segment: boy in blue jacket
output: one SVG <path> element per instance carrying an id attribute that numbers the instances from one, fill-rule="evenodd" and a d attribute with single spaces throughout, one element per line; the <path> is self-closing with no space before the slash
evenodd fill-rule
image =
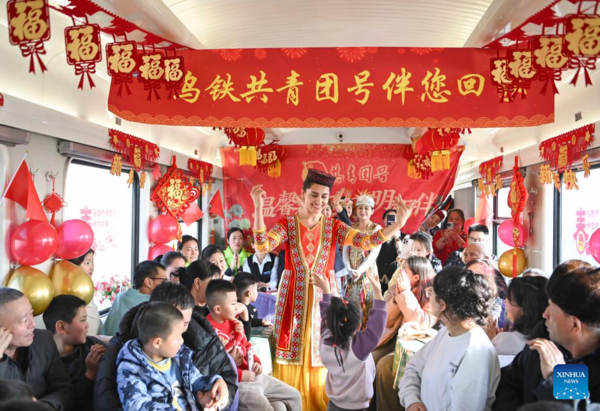
<path id="1" fill-rule="evenodd" d="M 182 335 L 186 329 L 183 316 L 179 310 L 170 304 L 155 301 L 146 307 L 138 322 L 139 338 L 128 341 L 119 354 L 117 361 L 118 368 L 117 377 L 118 391 L 124 410 L 143 410 L 147 411 L 162 410 L 216 410 L 227 405 L 228 389 L 223 379 L 218 375 L 202 376 L 192 362 L 191 352 L 183 343 Z"/>

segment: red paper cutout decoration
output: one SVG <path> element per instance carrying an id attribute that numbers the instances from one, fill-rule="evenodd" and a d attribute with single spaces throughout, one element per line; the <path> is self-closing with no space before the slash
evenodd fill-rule
<path id="1" fill-rule="evenodd" d="M 65 201 L 59 194 L 55 192 L 55 181 L 56 179 L 53 175 L 52 180 L 52 193 L 44 198 L 42 205 L 46 211 L 52 214 L 50 223 L 56 227 L 55 218 L 55 214 L 63 208 L 69 205 Z"/>
<path id="2" fill-rule="evenodd" d="M 276 143 L 271 143 L 271 144 L 260 146 L 257 151 L 257 169 L 262 172 L 266 171 L 271 178 L 279 178 L 281 175 L 281 164 L 286 156 L 283 146 Z"/>
<path id="3" fill-rule="evenodd" d="M 584 73 L 586 87 L 592 84 L 589 70 L 596 70 L 596 60 L 600 52 L 600 15 L 576 14 L 578 15 L 567 15 L 564 19 L 565 30 L 564 37 L 564 52 L 569 58 L 569 69 L 576 69 L 576 72 L 571 82 L 574 86 L 582 69 Z M 598 6 L 596 3 L 596 11 Z"/>
<path id="4" fill-rule="evenodd" d="M 546 93 L 548 85 L 551 85 L 554 94 L 558 94 L 558 90 L 556 82 L 561 80 L 562 75 L 562 71 L 567 69 L 568 65 L 569 59 L 563 52 L 563 36 L 536 36 L 532 41 L 533 58 L 532 60 L 533 66 L 539 74 L 539 80 L 546 81 L 542 89 L 542 94 Z"/>
<path id="5" fill-rule="evenodd" d="M 205 184 L 207 180 L 211 175 L 213 171 L 213 165 L 205 162 L 193 159 L 188 159 L 188 168 L 195 178 L 199 180 L 201 185 Z"/>
<path id="6" fill-rule="evenodd" d="M 502 182 L 499 175 L 497 174 L 503 163 L 503 156 L 500 156 L 480 164 L 479 170 L 481 177 L 478 181 L 479 193 L 487 198 L 491 194 L 495 197 L 498 190 L 502 189 Z"/>
<path id="7" fill-rule="evenodd" d="M 36 57 L 42 73 L 47 70 L 40 56 L 42 54 L 46 54 L 43 42 L 49 40 L 51 36 L 49 10 L 47 0 L 24 1 L 16 0 L 10 0 L 7 4 L 7 17 L 9 32 L 9 39 L 11 44 L 19 46 L 23 57 L 29 57 L 30 61 L 29 72 L 35 74 L 35 60 Z"/>
<path id="8" fill-rule="evenodd" d="M 508 197 L 508 205 L 511 210 L 511 214 L 514 225 L 513 234 L 514 247 L 513 252 L 513 262 L 512 266 L 513 278 L 520 274 L 517 271 L 519 254 L 518 249 L 524 245 L 524 241 L 521 237 L 518 227 L 521 223 L 522 215 L 527 199 L 527 191 L 524 185 L 524 178 L 520 172 L 518 163 L 519 161 L 517 156 L 515 156 L 515 164 L 513 168 L 513 179 L 511 182 Z"/>
<path id="9" fill-rule="evenodd" d="M 239 165 L 246 165 L 257 166 L 257 147 L 264 143 L 265 137 L 265 133 L 263 129 L 255 128 L 225 128 L 224 132 L 235 147 L 240 147 L 239 156 Z"/>
<path id="10" fill-rule="evenodd" d="M 115 84 L 119 86 L 117 94 L 120 97 L 124 85 L 128 95 L 132 94 L 129 86 L 133 81 L 133 76 L 137 71 L 138 58 L 137 51 L 137 43 L 134 41 L 125 41 L 123 42 L 113 43 L 107 44 L 106 49 L 107 71 L 109 75 L 113 77 Z"/>
<path id="11" fill-rule="evenodd" d="M 491 59 L 490 65 L 491 83 L 496 86 L 500 98 L 500 102 L 511 102 L 514 98 L 516 86 L 508 75 L 508 59 L 499 57 L 497 58 Z"/>
<path id="12" fill-rule="evenodd" d="M 159 90 L 162 82 L 165 82 L 165 71 L 163 61 L 164 57 L 162 53 L 158 51 L 148 53 L 144 53 L 139 56 L 138 69 L 139 73 L 138 78 L 139 81 L 144 84 L 144 89 L 149 91 L 148 92 L 147 100 L 152 100 L 153 93 L 157 100 L 160 100 Z"/>
<path id="13" fill-rule="evenodd" d="M 96 64 L 102 60 L 102 53 L 100 35 L 100 26 L 96 24 L 74 26 L 65 28 L 65 39 L 67 64 L 75 66 L 75 74 L 80 76 L 78 88 L 83 90 L 84 80 L 87 77 L 90 88 L 96 87 L 90 74 L 96 73 Z"/>
<path id="14" fill-rule="evenodd" d="M 117 152 L 127 157 L 135 170 L 135 171 L 140 172 L 145 166 L 145 162 L 154 163 L 159 159 L 160 153 L 160 149 L 157 145 L 142 139 L 114 129 L 109 129 L 109 143 Z"/>
<path id="15" fill-rule="evenodd" d="M 155 189 L 152 194 L 151 200 L 156 202 L 157 206 L 162 212 L 166 212 L 178 219 L 189 207 L 191 203 L 196 201 L 200 194 L 200 190 L 192 185 L 188 179 L 183 173 L 183 171 L 177 168 L 176 157 L 173 155 L 172 164 L 163 177 L 159 181 Z"/>
<path id="16" fill-rule="evenodd" d="M 163 59 L 164 67 L 164 79 L 166 84 L 166 88 L 169 92 L 168 97 L 169 100 L 179 98 L 178 90 L 182 89 L 183 77 L 185 72 L 184 65 L 184 61 L 183 57 L 177 56 L 172 57 L 166 57 Z"/>

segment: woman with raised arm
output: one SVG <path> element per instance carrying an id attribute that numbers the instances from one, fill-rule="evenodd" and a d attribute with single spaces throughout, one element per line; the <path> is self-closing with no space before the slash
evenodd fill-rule
<path id="1" fill-rule="evenodd" d="M 399 196 L 395 201 L 396 223 L 370 235 L 362 233 L 335 219 L 324 217 L 322 213 L 328 202 L 336 177 L 311 168 L 303 184 L 301 207 L 297 215 L 281 218 L 270 231 L 266 230 L 263 214 L 264 201 L 266 194 L 261 186 L 255 186 L 251 193 L 255 205 L 254 232 L 256 246 L 262 252 L 269 252 L 285 243 L 285 268 L 281 279 L 275 315 L 274 333 L 276 350 L 275 355 L 274 376 L 299 390 L 302 395 L 303 411 L 327 410 L 327 402 L 324 389 L 326 373 L 319 356 L 320 322 L 319 302 L 322 298 L 321 292 L 310 284 L 311 273 L 326 276 L 333 290 L 337 288 L 333 269 L 336 243 L 358 247 L 368 250 L 379 246 L 404 225 L 412 211 Z M 334 205 L 341 197 L 343 189 L 334 197 Z"/>

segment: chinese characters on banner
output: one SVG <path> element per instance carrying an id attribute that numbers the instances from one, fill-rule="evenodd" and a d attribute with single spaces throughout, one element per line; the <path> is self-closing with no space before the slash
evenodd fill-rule
<path id="1" fill-rule="evenodd" d="M 358 48 L 265 49 L 212 50 L 184 50 L 178 53 L 186 62 L 180 96 L 166 104 L 150 97 L 156 95 L 164 76 L 163 56 L 156 53 L 143 54 L 139 79 L 145 84 L 132 84 L 133 97 L 120 93 L 122 86 L 114 77 L 109 98 L 109 110 L 126 120 L 156 124 L 221 127 L 398 127 L 410 126 L 455 128 L 480 127 L 513 127 L 546 124 L 554 121 L 554 97 L 541 95 L 542 82 L 533 82 L 528 87 L 527 99 L 515 99 L 509 104 L 502 104 L 498 97 L 498 88 L 490 76 L 490 61 L 497 56 L 497 50 L 479 49 L 454 49 Z M 143 99 L 144 91 L 148 91 L 148 97 Z"/>
<path id="2" fill-rule="evenodd" d="M 550 139 L 544 141 L 539 145 L 540 157 L 544 160 L 551 163 L 540 165 L 540 184 L 554 184 L 557 190 L 561 191 L 561 184 L 560 173 L 563 173 L 564 180 L 567 190 L 579 189 L 576 174 L 571 168 L 576 156 L 581 156 L 584 170 L 584 178 L 587 178 L 590 174 L 589 154 L 581 154 L 589 148 L 594 140 L 595 126 L 593 123 Z"/>
<path id="3" fill-rule="evenodd" d="M 237 154 L 233 148 L 221 148 L 224 180 L 224 196 L 227 225 L 244 220 L 253 221 L 253 203 L 249 193 L 254 185 L 262 184 L 267 194 L 264 211 L 266 226 L 271 227 L 280 216 L 296 214 L 299 208 L 295 195 L 301 194 L 302 184 L 309 168 L 316 168 L 327 172 L 337 177 L 333 193 L 343 189 L 351 193 L 352 197 L 356 196 L 359 190 L 368 190 L 374 196 L 375 206 L 374 221 L 380 221 L 385 210 L 393 207 L 393 200 L 400 193 L 408 203 L 417 203 L 414 212 L 403 231 L 412 232 L 416 230 L 432 207 L 442 202 L 446 197 L 454 183 L 462 147 L 451 155 L 451 166 L 449 170 L 436 173 L 426 181 L 408 179 L 407 175 L 408 151 L 412 150 L 410 145 L 384 145 L 285 145 L 286 161 L 281 164 L 281 172 L 285 179 L 274 179 L 249 167 L 240 167 L 237 160 Z"/>
<path id="4" fill-rule="evenodd" d="M 160 153 L 160 148 L 155 144 L 123 132 L 109 128 L 109 144 L 120 154 L 115 154 L 111 167 L 111 174 L 120 176 L 122 165 L 122 156 L 127 156 L 132 167 L 130 171 L 128 183 L 131 188 L 134 178 L 134 170 L 138 172 L 140 176 L 140 187 L 144 188 L 146 180 L 146 174 L 144 170 L 146 163 L 150 166 L 158 160 Z"/>

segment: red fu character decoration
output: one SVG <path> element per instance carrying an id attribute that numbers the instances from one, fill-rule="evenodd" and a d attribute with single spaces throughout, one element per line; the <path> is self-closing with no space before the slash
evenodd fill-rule
<path id="1" fill-rule="evenodd" d="M 140 54 L 138 65 L 139 74 L 138 78 L 140 82 L 144 84 L 144 89 L 149 91 L 148 92 L 147 100 L 152 100 L 153 93 L 157 100 L 161 100 L 158 91 L 160 88 L 161 83 L 165 81 L 165 71 L 163 61 L 164 57 L 162 53 L 156 50 L 155 52 Z"/>
<path id="2" fill-rule="evenodd" d="M 160 210 L 168 213 L 177 219 L 188 209 L 191 203 L 197 201 L 200 194 L 200 190 L 192 185 L 188 179 L 183 173 L 183 171 L 177 168 L 176 157 L 173 155 L 172 164 L 163 177 L 159 181 L 153 193 L 151 198 L 157 205 Z"/>
<path id="3" fill-rule="evenodd" d="M 107 73 L 114 78 L 115 84 L 119 86 L 117 95 L 121 96 L 123 85 L 125 86 L 128 95 L 132 94 L 129 86 L 133 81 L 133 76 L 137 71 L 137 43 L 133 41 L 123 41 L 125 42 L 111 43 L 106 46 Z"/>
<path id="4" fill-rule="evenodd" d="M 78 88 L 83 90 L 84 78 L 87 77 L 90 88 L 96 87 L 90 75 L 96 73 L 96 63 L 100 62 L 102 58 L 100 35 L 100 26 L 96 24 L 74 26 L 65 28 L 65 37 L 67 64 L 75 66 L 75 74 L 80 76 Z"/>
<path id="5" fill-rule="evenodd" d="M 600 54 L 600 15 L 577 14 L 579 15 L 567 15 L 565 18 L 564 50 L 569 58 L 569 68 L 577 70 L 570 84 L 575 85 L 582 69 L 584 73 L 586 87 L 593 84 L 588 70 L 595 70 L 596 66 L 596 60 Z M 596 11 L 598 6 L 596 3 Z"/>
<path id="6" fill-rule="evenodd" d="M 146 162 L 150 163 L 156 163 L 160 155 L 160 150 L 157 145 L 142 139 L 114 129 L 109 129 L 109 144 L 120 154 L 128 157 L 132 166 L 129 177 L 129 184 L 133 183 L 133 174 L 135 169 L 140 175 L 140 182 L 141 188 L 144 188 L 146 178 L 146 174 L 144 170 Z M 112 169 L 116 169 L 114 174 L 120 175 L 120 169 L 122 165 L 121 160 L 121 156 L 117 154 L 113 160 L 113 164 L 111 168 L 111 174 L 113 174 Z"/>
<path id="7" fill-rule="evenodd" d="M 34 58 L 36 58 L 43 74 L 47 69 L 39 55 L 47 53 L 44 47 L 44 42 L 50 39 L 51 34 L 50 25 L 49 10 L 47 0 L 31 0 L 27 1 L 11 0 L 7 2 L 7 16 L 9 31 L 9 39 L 11 44 L 19 46 L 23 57 L 30 57 L 30 61 L 29 72 L 35 74 L 35 65 Z"/>
<path id="8" fill-rule="evenodd" d="M 182 89 L 183 77 L 185 71 L 184 66 L 184 61 L 183 57 L 177 56 L 172 57 L 166 57 L 163 59 L 164 67 L 164 80 L 166 84 L 166 89 L 169 91 L 168 98 L 170 100 L 179 98 L 178 90 Z"/>
<path id="9" fill-rule="evenodd" d="M 257 147 L 264 143 L 265 137 L 265 133 L 263 129 L 255 128 L 225 128 L 224 131 L 232 144 L 236 147 L 240 147 L 239 156 L 239 165 L 246 165 L 257 166 Z"/>

